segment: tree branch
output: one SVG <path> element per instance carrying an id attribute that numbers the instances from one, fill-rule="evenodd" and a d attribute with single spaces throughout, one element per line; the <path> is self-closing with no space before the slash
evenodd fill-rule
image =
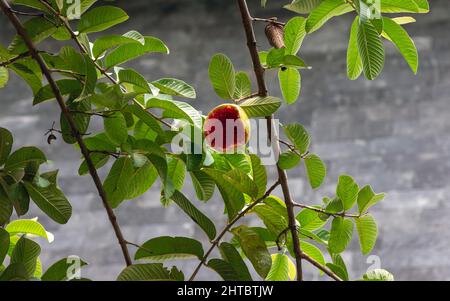
<path id="1" fill-rule="evenodd" d="M 127 265 L 131 265 L 132 263 L 131 258 L 128 251 L 126 242 L 123 236 L 115 215 L 108 201 L 107 196 L 88 149 L 84 142 L 81 134 L 70 112 L 67 107 L 59 89 L 50 71 L 42 58 L 39 54 L 34 44 L 30 38 L 26 30 L 16 15 L 14 14 L 6 0 L 0 0 L 0 7 L 3 12 L 8 18 L 24 41 L 29 50 L 30 54 L 40 67 L 41 70 L 48 82 L 55 96 L 62 113 L 67 120 L 73 135 L 77 141 L 83 156 L 87 164 L 88 168 L 102 201 L 117 238 L 122 250 L 123 256 Z"/>
<path id="2" fill-rule="evenodd" d="M 58 18 L 61 20 L 64 26 L 69 32 L 71 36 L 71 39 L 75 42 L 78 47 L 84 54 L 88 54 L 87 50 L 84 46 L 79 40 L 78 37 L 71 27 L 67 19 L 65 18 L 57 11 L 45 0 L 38 0 Z M 112 83 L 116 85 L 120 83 L 106 71 L 103 67 L 99 65 L 100 64 L 93 59 L 92 61 L 95 66 L 101 73 L 104 76 Z M 150 115 L 158 121 L 168 127 L 171 128 L 170 124 L 146 109 L 142 104 L 135 99 L 132 99 L 134 103 L 139 106 L 143 109 Z M 123 86 L 120 86 L 123 92 L 127 92 Z"/>
<path id="3" fill-rule="evenodd" d="M 257 200 L 247 207 L 236 216 L 233 220 L 229 222 L 212 243 L 211 247 L 209 248 L 189 279 L 189 281 L 193 281 L 198 273 L 201 267 L 205 264 L 207 259 L 216 246 L 217 247 L 220 241 L 223 237 L 231 228 L 234 224 L 242 218 L 257 205 L 264 201 L 275 189 L 281 183 L 278 181 L 272 185 L 262 197 Z"/>
<path id="4" fill-rule="evenodd" d="M 258 85 L 259 95 L 262 96 L 267 96 L 267 89 L 264 78 L 264 69 L 260 61 L 257 46 L 255 35 L 252 23 L 253 19 L 250 14 L 246 1 L 247 0 L 238 0 L 242 20 L 246 35 L 247 43 L 252 59 L 254 70 Z M 293 245 L 295 256 L 297 272 L 297 280 L 303 280 L 302 265 L 301 259 L 302 261 L 300 242 L 297 231 L 293 202 L 288 183 L 287 173 L 277 166 L 279 181 L 281 185 L 287 209 L 289 226 L 293 241 Z M 272 144 L 277 157 L 280 152 L 280 146 L 277 132 L 274 128 L 273 116 L 266 117 L 268 125 L 268 136 Z"/>

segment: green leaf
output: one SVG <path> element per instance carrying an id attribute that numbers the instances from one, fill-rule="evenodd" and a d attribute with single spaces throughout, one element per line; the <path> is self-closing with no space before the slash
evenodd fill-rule
<path id="1" fill-rule="evenodd" d="M 119 71 L 118 75 L 120 83 L 128 83 L 133 85 L 141 89 L 145 92 L 151 94 L 153 93 L 151 88 L 149 84 L 145 78 L 140 74 L 134 70 L 132 69 L 123 69 Z"/>
<path id="2" fill-rule="evenodd" d="M 338 268 L 330 267 L 334 272 L 338 274 L 338 276 L 344 280 L 344 281 L 348 281 L 349 279 L 348 271 L 345 263 L 341 255 L 339 254 L 332 254 L 331 257 L 332 257 L 333 265 Z"/>
<path id="3" fill-rule="evenodd" d="M 8 188 L 9 187 L 4 187 L 3 183 L 0 182 L 0 224 L 3 225 L 9 222 L 10 219 L 13 212 L 13 205 L 10 199 L 9 193 L 4 189 Z M 4 179 L 0 178 L 1 182 L 2 181 Z"/>
<path id="4" fill-rule="evenodd" d="M 53 235 L 45 230 L 45 228 L 38 222 L 34 220 L 27 220 L 23 219 L 25 220 L 17 220 L 13 221 L 6 226 L 5 230 L 9 232 L 11 234 L 9 235 L 24 234 L 29 234 L 45 238 L 46 239 L 50 242 L 54 241 L 53 240 Z"/>
<path id="5" fill-rule="evenodd" d="M 214 89 L 218 96 L 224 99 L 228 100 L 233 98 L 236 86 L 235 70 L 233 65 L 229 58 L 223 54 L 216 54 L 211 59 L 208 72 L 211 83 Z"/>
<path id="6" fill-rule="evenodd" d="M 259 198 L 263 196 L 265 194 L 267 186 L 267 174 L 265 166 L 262 165 L 261 160 L 257 155 L 251 154 L 250 155 L 250 159 L 252 167 L 251 177 L 258 188 L 258 192 L 257 197 Z"/>
<path id="7" fill-rule="evenodd" d="M 25 267 L 22 263 L 12 263 L 1 273 L 0 277 L 0 281 L 25 281 L 29 279 L 29 277 L 27 271 Z"/>
<path id="8" fill-rule="evenodd" d="M 224 281 L 237 281 L 235 280 L 239 278 L 239 276 L 230 263 L 224 260 L 215 258 L 208 261 L 207 266 L 216 272 L 220 275 Z"/>
<path id="9" fill-rule="evenodd" d="M 1 166 L 6 162 L 9 155 L 10 154 L 13 143 L 13 138 L 12 134 L 8 130 L 4 128 L 0 128 L 0 166 Z"/>
<path id="10" fill-rule="evenodd" d="M 237 100 L 242 99 L 249 97 L 252 93 L 251 81 L 247 73 L 242 71 L 237 73 L 236 72 L 235 89 L 233 97 L 233 98 Z"/>
<path id="11" fill-rule="evenodd" d="M 129 44 L 136 44 L 145 45 L 145 39 L 141 34 L 136 31 L 131 31 L 121 35 L 108 35 L 98 38 L 94 43 L 92 51 L 94 58 L 99 58 L 106 50 L 114 48 L 122 45 Z"/>
<path id="12" fill-rule="evenodd" d="M 147 108 L 159 108 L 170 112 L 175 119 L 180 119 L 188 121 L 194 125 L 198 128 L 202 128 L 202 121 L 203 123 L 202 117 L 198 111 L 190 105 L 184 102 L 176 101 L 171 101 L 153 98 L 149 100 L 147 104 Z"/>
<path id="13" fill-rule="evenodd" d="M 7 160 L 5 164 L 5 170 L 12 171 L 17 169 L 26 167 L 27 164 L 34 162 L 40 165 L 41 164 L 47 161 L 46 157 L 42 151 L 35 147 L 22 147 L 11 154 Z"/>
<path id="14" fill-rule="evenodd" d="M 182 190 L 184 184 L 186 171 L 186 167 L 183 161 L 182 160 L 175 157 L 171 157 L 168 161 L 168 177 L 171 179 L 174 186 L 176 190 Z"/>
<path id="15" fill-rule="evenodd" d="M 29 58 L 24 58 L 8 67 L 12 70 L 23 79 L 25 80 L 32 90 L 34 94 L 38 92 L 42 86 L 42 74 L 39 66 L 33 59 Z"/>
<path id="16" fill-rule="evenodd" d="M 137 251 L 135 255 L 135 260 L 143 260 L 141 259 L 156 261 L 162 261 L 178 259 L 182 259 L 196 257 L 201 260 L 203 258 L 204 252 L 201 243 L 194 239 L 182 237 L 172 237 L 164 236 L 151 239 L 143 244 Z"/>
<path id="17" fill-rule="evenodd" d="M 69 258 L 64 258 L 58 261 L 51 265 L 41 277 L 41 281 L 62 281 L 71 280 L 67 278 L 68 272 L 68 270 L 74 267 L 74 262 L 75 258 Z M 79 263 L 80 263 L 79 267 L 82 267 L 87 265 L 88 264 L 84 261 L 80 259 Z"/>
<path id="18" fill-rule="evenodd" d="M 375 79 L 381 72 L 384 66 L 385 53 L 384 52 L 384 46 L 375 27 L 369 22 L 360 22 L 358 30 L 357 38 L 358 42 L 358 48 L 362 61 L 363 65 L 363 69 L 366 77 L 370 80 Z"/>
<path id="19" fill-rule="evenodd" d="M 155 52 L 158 53 L 168 54 L 169 50 L 165 44 L 160 40 L 158 38 L 146 36 L 145 38 L 145 44 L 143 45 L 135 43 L 121 45 L 106 55 L 104 60 L 106 69 L 110 69 L 112 67 L 117 66 L 146 54 Z"/>
<path id="20" fill-rule="evenodd" d="M 96 169 L 99 169 L 105 165 L 109 160 L 110 156 L 107 154 L 95 153 L 91 153 L 91 158 L 93 162 Z M 81 176 L 85 175 L 89 173 L 89 170 L 86 161 L 84 160 L 80 166 L 78 172 L 79 175 Z"/>
<path id="21" fill-rule="evenodd" d="M 430 7 L 428 1 L 429 0 L 414 0 L 418 7 L 419 13 L 428 13 L 430 9 Z"/>
<path id="22" fill-rule="evenodd" d="M 201 212 L 179 191 L 175 191 L 171 198 L 190 218 L 204 230 L 210 240 L 214 239 L 216 235 L 216 230 L 213 222 L 206 216 Z"/>
<path id="23" fill-rule="evenodd" d="M 394 281 L 394 276 L 389 272 L 385 270 L 381 269 L 377 269 L 369 271 L 365 275 L 364 273 L 363 280 L 366 281 Z"/>
<path id="24" fill-rule="evenodd" d="M 319 5 L 324 0 L 295 0 L 290 4 L 286 5 L 283 7 L 291 11 L 301 14 L 305 14 L 309 13 Z"/>
<path id="25" fill-rule="evenodd" d="M 299 50 L 306 35 L 306 19 L 302 17 L 294 17 L 287 22 L 284 29 L 284 35 L 285 49 L 286 47 L 285 54 L 296 55 Z"/>
<path id="26" fill-rule="evenodd" d="M 398 24 L 393 20 L 389 18 L 383 18 L 384 25 L 383 30 L 384 30 L 383 35 L 391 41 L 396 46 L 407 62 L 414 74 L 417 74 L 419 62 L 417 49 L 413 41 L 406 31 L 402 26 Z"/>
<path id="27" fill-rule="evenodd" d="M 309 149 L 311 141 L 311 138 L 309 134 L 305 128 L 300 124 L 296 123 L 292 124 L 290 124 L 283 127 L 285 134 L 288 138 L 294 145 L 296 149 L 301 153 L 299 154 L 305 154 Z"/>
<path id="28" fill-rule="evenodd" d="M 65 96 L 71 94 L 78 95 L 82 92 L 82 88 L 81 84 L 79 80 L 67 79 L 57 80 L 56 83 L 62 96 Z M 52 89 L 50 85 L 46 85 L 39 90 L 36 94 L 33 100 L 33 105 L 39 104 L 49 100 L 56 99 Z"/>
<path id="29" fill-rule="evenodd" d="M 132 158 L 134 163 L 134 171 L 129 182 L 129 187 L 128 192 L 125 199 L 134 199 L 142 195 L 150 189 L 158 177 L 158 173 L 156 169 L 149 159 L 143 155 L 137 154 L 133 154 Z M 142 165 L 137 166 L 136 161 L 142 161 Z"/>
<path id="30" fill-rule="evenodd" d="M 362 253 L 365 255 L 369 254 L 375 246 L 378 234 L 378 229 L 377 224 L 374 218 L 370 215 L 366 215 L 355 220 L 356 227 L 358 234 Z"/>
<path id="31" fill-rule="evenodd" d="M 78 31 L 81 33 L 90 33 L 103 31 L 113 26 L 121 23 L 128 20 L 129 16 L 121 9 L 117 7 L 111 6 L 101 6 L 93 9 L 84 14 L 81 18 L 78 24 Z"/>
<path id="32" fill-rule="evenodd" d="M 324 0 L 311 12 L 306 22 L 306 32 L 311 33 L 317 30 L 323 26 L 328 20 L 336 16 L 338 16 L 351 11 L 354 9 L 350 5 L 343 0 Z"/>
<path id="33" fill-rule="evenodd" d="M 128 137 L 128 132 L 126 122 L 124 115 L 120 112 L 114 112 L 107 117 L 103 119 L 105 131 L 109 139 L 117 145 L 119 146 L 124 143 L 125 143 Z"/>
<path id="34" fill-rule="evenodd" d="M 41 210 L 57 223 L 63 224 L 67 223 L 70 218 L 72 214 L 72 207 L 66 198 L 61 190 L 57 188 L 55 184 L 52 184 L 46 187 L 40 187 L 34 184 L 26 182 L 24 184 L 27 191 L 31 198 Z"/>
<path id="35" fill-rule="evenodd" d="M 287 104 L 292 104 L 296 102 L 300 94 L 301 86 L 301 76 L 298 70 L 293 68 L 288 68 L 284 70 L 283 69 L 279 69 L 278 76 L 283 97 Z"/>
<path id="36" fill-rule="evenodd" d="M 258 274 L 263 278 L 266 278 L 271 268 L 272 262 L 271 256 L 268 251 L 264 241 L 258 234 L 251 229 L 246 226 L 240 226 L 230 230 L 235 236 L 238 240 L 241 247 L 244 253 L 250 261 Z"/>
<path id="37" fill-rule="evenodd" d="M 336 191 L 336 195 L 340 198 L 343 204 L 343 208 L 345 212 L 349 210 L 353 207 L 357 200 L 359 190 L 359 186 L 358 185 L 351 176 L 345 175 L 343 175 L 339 177 L 338 183 Z"/>
<path id="38" fill-rule="evenodd" d="M 301 243 L 301 248 L 303 252 L 316 261 L 322 265 L 325 265 L 326 263 L 325 259 L 320 249 L 313 245 L 307 242 L 303 241 Z"/>
<path id="39" fill-rule="evenodd" d="M 289 259 L 287 255 L 283 254 L 273 254 L 271 258 L 272 258 L 272 265 L 270 270 L 265 280 L 268 281 L 288 281 L 289 279 Z"/>
<path id="40" fill-rule="evenodd" d="M 315 189 L 319 188 L 322 184 L 326 176 L 327 171 L 325 165 L 321 159 L 317 155 L 313 154 L 309 154 L 304 158 L 307 175 L 310 184 L 313 189 Z"/>
<path id="41" fill-rule="evenodd" d="M 268 68 L 277 68 L 283 65 L 285 56 L 286 55 L 286 51 L 285 47 L 281 48 L 272 48 L 267 55 L 266 62 Z"/>
<path id="42" fill-rule="evenodd" d="M 2 228 L 0 228 L 0 266 L 1 266 L 8 252 L 9 247 L 10 243 L 10 237 L 9 233 Z M 0 273 L 1 275 L 1 271 Z"/>
<path id="43" fill-rule="evenodd" d="M 238 105 L 247 113 L 248 117 L 264 117 L 269 116 L 276 112 L 281 105 L 281 100 L 278 98 L 270 96 L 264 97 L 257 96 L 252 98 L 246 99 Z"/>
<path id="44" fill-rule="evenodd" d="M 381 12 L 386 13 L 400 13 L 404 12 L 413 13 L 417 13 L 419 12 L 419 8 L 415 0 L 382 0 L 381 3 Z"/>
<path id="45" fill-rule="evenodd" d="M 116 208 L 130 193 L 130 182 L 133 177 L 134 171 L 133 162 L 130 158 L 122 157 L 115 161 L 104 183 L 104 188 L 107 194 L 108 200 L 113 208 Z"/>
<path id="46" fill-rule="evenodd" d="M 301 160 L 301 157 L 297 154 L 291 151 L 286 151 L 288 152 L 281 153 L 278 161 L 278 165 L 281 169 L 286 170 L 288 170 L 297 167 Z"/>
<path id="47" fill-rule="evenodd" d="M 10 2 L 16 4 L 14 5 L 24 6 L 39 10 L 45 12 L 49 13 L 50 12 L 46 6 L 42 4 L 39 0 L 14 0 Z"/>
<path id="48" fill-rule="evenodd" d="M 208 168 L 204 168 L 203 171 L 211 177 L 213 178 L 220 192 L 222 197 L 225 204 L 226 211 L 230 221 L 239 213 L 239 211 L 243 208 L 245 204 L 244 196 L 242 191 L 230 184 L 230 179 L 226 180 L 225 177 L 226 172 L 220 171 L 216 169 Z"/>
<path id="49" fill-rule="evenodd" d="M 357 200 L 359 212 L 361 214 L 365 213 L 368 209 L 376 204 L 383 199 L 384 199 L 385 195 L 386 194 L 380 193 L 382 194 L 375 194 L 372 189 L 371 186 L 367 185 L 360 190 L 358 194 L 358 198 Z"/>
<path id="50" fill-rule="evenodd" d="M 254 199 L 258 196 L 259 192 L 258 187 L 254 181 L 245 173 L 241 170 L 237 169 L 233 169 L 223 175 L 224 180 L 226 181 L 239 191 L 246 194 Z"/>
<path id="51" fill-rule="evenodd" d="M 193 185 L 196 192 L 197 198 L 202 201 L 208 201 L 213 196 L 215 189 L 215 183 L 213 179 L 203 171 L 192 171 L 190 173 Z"/>
<path id="52" fill-rule="evenodd" d="M 357 36 L 358 32 L 359 21 L 359 17 L 357 16 L 352 24 L 350 36 L 347 52 L 347 75 L 350 80 L 355 80 L 359 77 L 363 70 L 363 67 L 361 57 L 359 53 L 358 46 Z"/>
<path id="53" fill-rule="evenodd" d="M 230 264 L 237 277 L 233 280 L 238 281 L 252 281 L 252 278 L 248 269 L 240 254 L 232 244 L 225 242 L 220 244 L 219 248 L 222 256 L 225 261 Z"/>
<path id="54" fill-rule="evenodd" d="M 136 264 L 129 266 L 122 271 L 118 277 L 116 281 L 174 281 L 179 280 L 166 268 L 162 264 L 158 263 L 150 263 L 148 264 Z"/>
<path id="55" fill-rule="evenodd" d="M 338 254 L 343 252 L 347 247 L 352 238 L 353 233 L 354 225 L 352 221 L 341 217 L 335 217 L 332 223 L 329 241 L 329 248 L 332 253 Z"/>
<path id="56" fill-rule="evenodd" d="M 263 222 L 272 235 L 277 236 L 285 230 L 288 226 L 288 221 L 286 208 L 278 206 L 279 207 L 268 205 L 270 204 L 267 203 L 256 206 L 253 210 Z M 269 197 L 266 202 L 272 198 L 273 197 Z M 289 236 L 288 239 L 289 242 Z"/>
<path id="57" fill-rule="evenodd" d="M 9 79 L 9 75 L 8 70 L 4 67 L 0 67 L 0 89 L 5 87 Z"/>
<path id="58" fill-rule="evenodd" d="M 319 213 L 309 209 L 303 209 L 296 217 L 297 221 L 300 223 L 301 229 L 309 231 L 313 231 L 317 230 L 321 228 L 326 224 L 328 220 L 327 219 L 323 220 L 324 219 L 320 218 Z"/>
<path id="59" fill-rule="evenodd" d="M 301 69 L 310 69 L 310 68 L 302 59 L 297 56 L 293 55 L 285 55 L 283 59 L 282 66 L 290 68 Z"/>
<path id="60" fill-rule="evenodd" d="M 164 131 L 162 130 L 161 126 L 155 118 L 155 117 L 150 114 L 144 109 L 139 106 L 140 105 L 132 104 L 134 105 L 129 105 L 126 109 L 126 111 L 131 113 L 135 116 L 146 125 L 153 131 L 159 135 L 164 135 Z"/>
<path id="61" fill-rule="evenodd" d="M 348 276 L 344 270 L 339 266 L 333 263 L 327 263 L 326 266 L 327 267 L 340 278 L 345 281 L 348 281 Z"/>
<path id="62" fill-rule="evenodd" d="M 185 82 L 181 80 L 172 78 L 163 78 L 156 81 L 152 82 L 153 85 L 160 89 L 161 92 L 168 95 L 178 96 L 192 99 L 196 99 L 196 93 L 194 88 Z"/>
<path id="63" fill-rule="evenodd" d="M 35 242 L 24 237 L 21 237 L 16 244 L 13 252 L 11 258 L 11 264 L 15 264 L 18 263 L 22 264 L 25 268 L 28 277 L 32 276 L 36 269 L 36 263 L 41 250 L 40 246 Z"/>
<path id="64" fill-rule="evenodd" d="M 39 17 L 34 17 L 23 23 L 23 26 L 26 30 L 28 36 L 35 45 L 39 44 L 41 42 L 53 34 L 56 30 L 55 25 L 47 19 Z M 7 49 L 13 54 L 20 54 L 28 51 L 27 46 L 22 38 L 17 34 Z"/>

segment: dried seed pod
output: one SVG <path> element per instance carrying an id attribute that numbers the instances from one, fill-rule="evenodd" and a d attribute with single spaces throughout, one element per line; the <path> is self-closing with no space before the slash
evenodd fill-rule
<path id="1" fill-rule="evenodd" d="M 270 22 L 266 27 L 265 29 L 265 33 L 270 44 L 272 46 L 275 48 L 280 48 L 285 47 L 284 38 L 284 26 L 280 24 Z"/>
<path id="2" fill-rule="evenodd" d="M 52 141 L 57 140 L 57 138 L 54 134 L 50 134 L 47 139 L 47 143 L 50 145 L 52 142 Z"/>

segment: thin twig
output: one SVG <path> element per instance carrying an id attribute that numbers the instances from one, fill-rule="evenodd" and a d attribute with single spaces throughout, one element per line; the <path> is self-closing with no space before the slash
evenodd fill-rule
<path id="1" fill-rule="evenodd" d="M 319 213 L 324 214 L 330 216 L 336 217 L 336 216 L 352 218 L 360 218 L 365 215 L 363 214 L 348 214 L 345 212 L 334 213 L 326 211 L 326 210 L 303 204 L 301 204 L 294 202 L 294 206 L 297 207 L 310 210 Z"/>
<path id="2" fill-rule="evenodd" d="M 284 26 L 287 24 L 282 22 L 277 21 L 277 19 L 276 17 L 270 18 L 259 18 L 253 17 L 252 20 L 253 21 L 269 23 L 272 23 Z"/>
<path id="3" fill-rule="evenodd" d="M 277 182 L 272 185 L 262 197 L 255 201 L 238 214 L 233 220 L 229 222 L 212 243 L 211 247 L 207 251 L 189 279 L 189 281 L 193 281 L 198 273 L 200 269 L 205 263 L 211 253 L 218 245 L 220 241 L 223 237 L 231 228 L 234 224 L 242 218 L 250 211 L 256 206 L 265 200 L 280 184 L 278 180 Z"/>
<path id="4" fill-rule="evenodd" d="M 294 153 L 300 157 L 300 158 L 305 159 L 309 153 L 309 152 L 304 153 L 306 154 L 301 154 L 293 145 L 289 143 L 279 139 L 278 141 L 282 144 L 288 147 L 290 151 Z"/>
<path id="5" fill-rule="evenodd" d="M 68 109 L 63 98 L 60 90 L 43 59 L 39 54 L 33 42 L 17 16 L 12 12 L 10 7 L 6 0 L 0 0 L 0 7 L 3 12 L 9 19 L 16 29 L 19 36 L 21 36 L 29 50 L 30 54 L 40 67 L 41 70 L 48 82 L 55 96 L 62 113 L 68 122 L 73 135 L 77 141 L 83 156 L 87 164 L 88 168 L 102 201 L 119 243 L 121 247 L 124 258 L 127 265 L 131 265 L 132 263 L 131 258 L 128 251 L 127 246 L 116 217 L 107 197 L 106 193 L 91 157 L 90 153 L 76 124 L 72 115 Z"/>
<path id="6" fill-rule="evenodd" d="M 265 70 L 260 62 L 255 35 L 252 22 L 253 18 L 251 16 L 247 5 L 246 0 L 238 0 L 240 10 L 247 41 L 247 45 L 249 49 L 258 85 L 258 89 L 259 95 L 264 96 L 268 95 L 264 77 Z M 287 209 L 288 217 L 288 222 L 293 241 L 293 247 L 295 255 L 296 265 L 298 275 L 297 280 L 303 280 L 301 251 L 300 242 L 297 231 L 293 202 L 288 183 L 287 173 L 279 167 L 277 167 L 280 182 Z M 273 117 L 271 116 L 266 117 L 268 126 L 268 136 L 276 154 L 277 157 L 280 152 L 280 145 L 278 139 L 278 134 L 274 127 Z"/>
<path id="7" fill-rule="evenodd" d="M 303 252 L 302 251 L 301 255 L 303 259 L 304 259 L 313 265 L 318 269 L 322 271 L 326 274 L 333 279 L 337 281 L 344 281 L 326 266 L 325 266 L 318 262 L 314 259 L 305 253 Z"/>

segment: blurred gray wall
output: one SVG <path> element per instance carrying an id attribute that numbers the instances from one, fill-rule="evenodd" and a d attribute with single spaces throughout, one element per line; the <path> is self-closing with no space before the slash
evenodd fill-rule
<path id="1" fill-rule="evenodd" d="M 381 267 L 390 270 L 398 280 L 450 280 L 450 221 L 449 217 L 450 173 L 450 3 L 446 0 L 431 0 L 432 12 L 427 15 L 417 15 L 418 22 L 407 26 L 420 51 L 420 69 L 417 77 L 412 74 L 401 57 L 391 45 L 387 45 L 387 62 L 382 77 L 372 82 L 362 79 L 352 82 L 346 78 L 345 56 L 351 18 L 345 17 L 336 19 L 306 40 L 301 55 L 314 69 L 303 72 L 302 100 L 290 107 L 284 106 L 278 115 L 284 122 L 301 122 L 307 126 L 313 137 L 313 150 L 326 160 L 330 174 L 323 188 L 316 192 L 310 190 L 300 169 L 290 172 L 291 187 L 296 200 L 316 204 L 326 195 L 333 195 L 338 175 L 344 172 L 354 176 L 360 184 L 372 184 L 376 192 L 387 192 L 387 199 L 372 212 L 380 223 L 380 236 L 377 246 L 369 259 L 361 257 L 357 240 L 352 242 L 350 251 L 344 254 L 354 278 L 361 276 L 371 264 L 380 260 Z M 52 161 L 50 168 L 60 168 L 60 184 L 74 206 L 73 217 L 67 225 L 59 226 L 44 216 L 34 207 L 29 217 L 39 216 L 41 222 L 56 236 L 53 244 L 42 242 L 44 265 L 73 254 L 79 255 L 91 264 L 82 275 L 99 280 L 114 279 L 123 267 L 120 250 L 92 183 L 88 177 L 78 178 L 79 153 L 59 140 L 50 146 L 45 143 L 44 133 L 59 116 L 57 105 L 51 102 L 35 107 L 31 106 L 31 92 L 17 76 L 12 76 L 8 87 L 0 91 L 0 126 L 8 128 L 14 133 L 16 147 L 23 145 L 40 145 Z M 132 64 L 151 80 L 163 77 L 178 77 L 194 85 L 199 98 L 191 103 L 205 112 L 220 103 L 209 84 L 207 73 L 209 59 L 215 52 L 222 52 L 231 57 L 237 69 L 251 72 L 250 62 L 235 1 L 136 0 L 117 2 L 125 8 L 131 16 L 130 21 L 117 27 L 115 32 L 123 33 L 131 29 L 162 38 L 171 49 L 171 56 L 151 55 Z M 124 204 L 116 211 L 127 240 L 140 243 L 159 235 L 177 235 L 199 238 L 208 246 L 205 235 L 176 207 L 162 208 L 159 202 L 159 188 L 157 184 L 145 197 Z M 189 179 L 185 186 L 185 193 L 220 225 L 224 225 L 223 206 L 217 196 L 205 205 L 196 201 Z M 279 4 L 272 0 L 266 11 L 257 7 L 259 0 L 251 0 L 253 15 L 261 17 L 279 16 L 283 21 L 294 15 L 278 8 Z M 12 37 L 12 27 L 0 16 L 0 40 L 5 46 Z M 275 73 L 268 72 L 267 77 L 271 94 L 280 96 Z M 177 262 L 189 276 L 196 261 Z M 262 25 L 257 26 L 260 48 L 267 48 Z M 198 279 L 219 279 L 204 267 Z M 307 267 L 307 279 L 324 279 Z M 245 220 L 255 226 L 256 220 Z"/>

